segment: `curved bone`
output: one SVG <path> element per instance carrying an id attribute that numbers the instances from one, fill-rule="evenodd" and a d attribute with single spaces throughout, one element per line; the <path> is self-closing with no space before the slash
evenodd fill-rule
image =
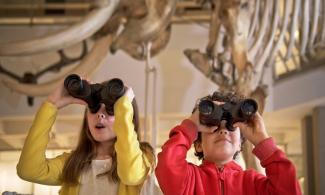
<path id="1" fill-rule="evenodd" d="M 220 52 L 223 51 L 223 53 L 226 53 L 225 48 L 224 49 L 225 45 L 224 40 L 225 40 L 227 35 L 226 35 L 227 33 L 225 28 L 223 27 L 225 26 L 220 25 L 219 31 L 217 35 L 216 43 L 215 48 L 215 49 L 218 56 Z M 229 55 L 228 61 L 230 62 L 231 55 Z M 208 56 L 212 57 L 211 55 Z M 214 55 L 215 57 L 216 55 L 216 54 Z M 229 54 L 229 51 L 228 52 Z"/>
<path id="2" fill-rule="evenodd" d="M 108 36 L 98 39 L 91 50 L 87 55 L 80 63 L 80 64 L 73 69 L 58 78 L 48 82 L 40 84 L 34 85 L 36 84 L 24 84 L 20 83 L 8 76 L 0 73 L 0 81 L 2 82 L 10 88 L 20 93 L 30 96 L 43 96 L 47 95 L 55 89 L 64 79 L 66 74 L 74 73 L 79 74 L 85 76 L 89 75 L 96 70 L 96 69 L 101 63 L 105 57 L 107 53 L 107 49 L 112 41 L 112 36 L 108 34 Z"/>
<path id="3" fill-rule="evenodd" d="M 255 40 L 253 47 L 249 49 L 248 54 L 248 59 L 254 63 L 255 60 L 254 60 L 258 50 L 260 49 L 262 42 L 266 32 L 269 16 L 270 10 L 273 5 L 273 0 L 267 0 L 267 1 L 263 3 L 265 3 L 264 7 L 264 11 L 263 16 L 261 22 L 259 33 L 258 33 L 256 41 Z"/>
<path id="4" fill-rule="evenodd" d="M 120 25 L 123 21 L 124 13 L 120 11 L 117 9 L 115 12 L 106 22 L 96 33 L 94 33 L 92 37 L 96 39 L 96 38 L 104 36 L 108 34 L 116 34 Z"/>
<path id="5" fill-rule="evenodd" d="M 219 90 L 221 91 L 225 90 L 230 90 L 231 86 L 225 75 L 224 76 L 222 71 L 223 71 L 221 67 L 214 67 L 220 65 L 216 63 L 218 62 L 214 62 L 216 65 L 213 64 L 210 59 L 208 55 L 200 52 L 199 50 L 195 49 L 185 49 L 184 53 L 188 59 L 195 67 L 196 68 L 208 78 L 219 86 Z"/>
<path id="6" fill-rule="evenodd" d="M 127 0 L 121 0 L 120 6 L 122 10 L 121 10 L 124 14 L 126 17 L 130 18 L 141 18 L 145 16 L 148 12 L 147 7 L 147 0 L 131 0 L 133 1 Z"/>
<path id="7" fill-rule="evenodd" d="M 221 22 L 219 18 L 219 14 L 221 2 L 217 0 L 214 0 L 214 9 L 211 14 L 210 24 L 209 33 L 209 40 L 208 44 L 206 48 L 206 51 L 208 55 L 213 56 L 215 55 L 215 47 L 217 40 L 218 35 L 221 31 Z"/>
<path id="8" fill-rule="evenodd" d="M 125 18 L 140 18 L 144 17 L 147 13 L 147 9 L 146 5 L 145 0 L 131 0 L 133 1 L 127 0 L 120 0 L 119 4 L 115 10 L 114 14 L 106 22 L 100 30 L 96 32 L 95 36 L 101 36 L 109 34 L 114 33 L 118 30 L 119 26 L 127 19 Z"/>
<path id="9" fill-rule="evenodd" d="M 269 60 L 267 61 L 271 62 L 274 60 L 272 59 L 276 57 L 275 55 L 278 51 L 280 46 L 282 45 L 285 34 L 287 30 L 289 16 L 292 6 L 291 8 L 291 4 L 289 0 L 287 0 L 288 1 L 285 1 L 284 9 L 285 7 L 284 13 L 282 25 L 280 32 L 280 34 L 277 41 L 273 47 L 272 51 L 269 57 Z"/>
<path id="10" fill-rule="evenodd" d="M 320 36 L 321 35 L 320 41 L 323 45 L 324 47 L 325 45 L 325 13 L 324 15 L 325 11 L 325 3 L 323 0 L 322 3 L 321 12 L 323 13 L 322 16 L 321 22 L 322 20 L 321 28 Z"/>
<path id="11" fill-rule="evenodd" d="M 201 72 L 206 76 L 209 77 L 209 75 L 213 72 L 213 68 L 211 65 L 208 55 L 200 52 L 199 50 L 195 49 L 188 49 L 184 50 L 184 52 L 185 55 L 192 64 Z M 219 82 L 218 84 L 220 84 Z"/>
<path id="12" fill-rule="evenodd" d="M 260 79 L 263 72 L 262 70 L 265 65 L 266 60 L 269 55 L 270 55 L 270 51 L 272 47 L 276 32 L 278 24 L 279 18 L 279 8 L 278 3 L 279 5 L 279 0 L 275 0 L 274 8 L 273 23 L 272 23 L 270 36 L 267 44 L 263 52 L 262 56 L 260 56 L 255 67 L 255 72 L 257 72 L 257 76 L 256 74 L 253 80 L 253 87 L 257 85 Z"/>
<path id="13" fill-rule="evenodd" d="M 88 51 L 88 47 L 86 42 L 85 40 L 81 43 L 83 43 L 82 51 L 79 56 L 75 57 L 68 57 L 63 50 L 59 50 L 57 53 L 59 54 L 60 59 L 56 62 L 50 65 L 43 69 L 36 72 L 31 73 L 33 72 L 28 71 L 23 74 L 23 76 L 20 76 L 15 73 L 8 70 L 7 70 L 1 66 L 1 62 L 0 65 L 0 74 L 4 74 L 9 76 L 19 82 L 27 84 L 36 84 L 39 78 L 40 77 L 45 74 L 52 71 L 58 72 L 65 67 L 71 65 L 75 64 L 75 63 L 80 61 L 87 55 Z"/>
<path id="14" fill-rule="evenodd" d="M 171 24 L 167 29 L 159 33 L 158 37 L 151 41 L 152 43 L 151 47 L 150 52 L 151 57 L 153 57 L 166 47 L 170 38 L 171 32 Z M 146 54 L 143 44 L 134 43 L 130 42 L 129 44 L 125 45 L 124 45 L 120 48 L 134 58 L 138 60 L 146 60 Z"/>
<path id="15" fill-rule="evenodd" d="M 120 48 L 124 45 L 130 42 L 139 43 L 144 42 L 146 43 L 154 39 L 157 34 L 166 28 L 170 22 L 176 8 L 176 4 L 178 0 L 167 0 L 167 3 L 162 7 L 158 6 L 161 4 L 162 0 L 148 0 L 148 9 L 149 11 L 146 17 L 139 19 L 130 19 L 121 33 L 113 42 L 111 46 L 111 52 L 114 53 Z"/>
<path id="16" fill-rule="evenodd" d="M 308 40 L 309 32 L 309 8 L 310 10 L 309 0 L 304 0 L 304 4 L 302 8 L 303 10 L 301 20 L 301 24 L 300 41 L 300 47 L 299 51 L 303 61 L 307 61 L 306 55 L 306 49 Z"/>
<path id="17" fill-rule="evenodd" d="M 251 24 L 247 40 L 248 40 L 248 47 L 252 46 L 251 45 L 251 41 L 249 40 L 251 40 L 254 33 L 256 29 L 259 18 L 260 4 L 260 0 L 256 0 L 255 3 L 255 8 L 253 18 L 253 20 Z"/>
<path id="18" fill-rule="evenodd" d="M 294 9 L 293 16 L 291 18 L 290 36 L 290 38 L 289 43 L 287 47 L 287 51 L 285 56 L 284 58 L 286 62 L 292 56 L 292 52 L 295 42 L 295 36 L 297 29 L 298 23 L 299 11 L 301 7 L 301 0 L 295 0 L 294 3 Z"/>
<path id="19" fill-rule="evenodd" d="M 227 31 L 226 36 L 227 45 L 224 46 L 226 50 L 232 50 L 232 59 L 238 70 L 240 75 L 242 73 L 248 63 L 247 58 L 247 40 L 252 12 L 253 2 L 245 0 L 239 2 L 234 0 L 220 2 L 222 1 L 214 0 L 214 9 L 212 13 L 211 18 L 209 36 L 209 42 L 206 50 L 209 56 L 215 56 L 217 37 L 220 32 L 221 24 L 225 27 L 226 31 Z"/>
<path id="20" fill-rule="evenodd" d="M 312 54 L 311 55 L 311 58 L 314 58 L 316 56 L 315 47 L 314 49 L 316 35 L 317 31 L 318 21 L 319 15 L 320 1 L 318 0 L 314 0 L 313 12 L 311 13 L 313 14 L 311 26 L 311 30 L 308 43 L 308 53 Z M 324 12 L 323 14 L 325 14 Z"/>
<path id="21" fill-rule="evenodd" d="M 58 32 L 52 35 L 48 35 L 44 37 L 31 40 L 10 43 L 0 44 L 0 56 L 28 55 L 48 51 L 58 50 L 78 43 L 94 34 L 98 29 L 102 27 L 112 14 L 117 6 L 119 0 L 111 0 L 109 5 L 94 10 L 82 21 L 78 23 L 67 29 Z"/>
<path id="22" fill-rule="evenodd" d="M 250 0 L 248 1 L 242 1 L 239 9 L 236 17 L 235 14 L 229 14 L 230 16 L 230 20 L 232 24 L 234 33 L 233 36 L 231 45 L 232 49 L 232 57 L 234 64 L 235 64 L 239 74 L 240 76 L 242 73 L 247 67 L 250 63 L 247 58 L 247 40 L 249 31 L 250 21 L 251 16 L 253 12 L 253 2 L 255 2 Z M 243 7 L 242 8 L 242 3 L 247 5 Z M 234 9 L 230 11 L 237 11 Z"/>

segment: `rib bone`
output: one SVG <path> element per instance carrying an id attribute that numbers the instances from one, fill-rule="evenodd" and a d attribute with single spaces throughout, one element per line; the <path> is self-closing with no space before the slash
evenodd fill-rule
<path id="1" fill-rule="evenodd" d="M 120 48 L 124 45 L 128 44 L 129 42 L 138 43 L 146 43 L 156 38 L 157 34 L 165 29 L 170 24 L 171 18 L 176 8 L 176 4 L 178 0 L 168 0 L 163 7 L 158 6 L 164 1 L 160 0 L 147 0 L 148 9 L 148 13 L 146 17 L 139 19 L 130 19 L 127 23 L 124 29 L 117 38 L 113 42 L 111 46 L 111 52 L 114 53 Z"/>
<path id="2" fill-rule="evenodd" d="M 112 35 L 108 35 L 105 37 L 103 37 L 97 40 L 92 49 L 87 55 L 80 63 L 80 64 L 70 71 L 51 81 L 45 83 L 39 84 L 23 84 L 18 82 L 12 78 L 4 74 L 0 74 L 0 81 L 7 85 L 11 89 L 20 93 L 30 96 L 46 96 L 56 88 L 64 79 L 65 75 L 72 73 L 79 74 L 85 76 L 89 75 L 97 69 L 95 68 L 100 65 L 107 53 L 107 49 L 111 43 L 112 39 Z"/>
<path id="3" fill-rule="evenodd" d="M 84 20 L 78 23 L 67 29 L 65 29 L 54 34 L 43 37 L 30 40 L 0 44 L 0 56 L 7 56 L 28 55 L 48 51 L 52 51 L 62 49 L 80 42 L 94 34 L 97 30 L 101 28 L 110 17 L 114 11 L 118 4 L 119 0 L 111 0 L 109 5 L 107 5 L 98 9 L 94 9 Z"/>

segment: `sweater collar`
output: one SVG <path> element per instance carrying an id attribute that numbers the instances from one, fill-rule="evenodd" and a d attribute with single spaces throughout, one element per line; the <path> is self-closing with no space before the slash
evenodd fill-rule
<path id="1" fill-rule="evenodd" d="M 241 171 L 243 170 L 242 167 L 233 160 L 229 162 L 225 164 L 224 163 L 223 170 L 234 170 Z M 209 161 L 205 160 L 204 159 L 201 165 L 202 168 L 215 169 L 217 168 L 214 162 Z M 219 170 L 218 168 L 217 170 Z"/>

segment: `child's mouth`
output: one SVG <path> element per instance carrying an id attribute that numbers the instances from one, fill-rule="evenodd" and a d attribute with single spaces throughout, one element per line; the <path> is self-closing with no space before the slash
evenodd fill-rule
<path id="1" fill-rule="evenodd" d="M 104 124 L 101 123 L 97 123 L 95 127 L 96 129 L 100 129 L 105 128 Z"/>
<path id="2" fill-rule="evenodd" d="M 222 142 L 229 142 L 230 144 L 230 140 L 229 140 L 225 138 L 218 138 L 220 139 L 216 139 L 215 142 L 215 143 Z"/>

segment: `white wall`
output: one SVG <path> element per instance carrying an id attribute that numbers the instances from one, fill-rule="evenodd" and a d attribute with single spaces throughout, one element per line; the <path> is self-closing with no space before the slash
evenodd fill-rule
<path id="1" fill-rule="evenodd" d="M 325 66 L 308 71 L 291 78 L 285 79 L 275 84 L 273 88 L 274 96 L 274 110 L 282 109 L 308 103 L 309 102 L 314 101 L 325 98 L 325 86 L 324 88 L 325 80 Z"/>

